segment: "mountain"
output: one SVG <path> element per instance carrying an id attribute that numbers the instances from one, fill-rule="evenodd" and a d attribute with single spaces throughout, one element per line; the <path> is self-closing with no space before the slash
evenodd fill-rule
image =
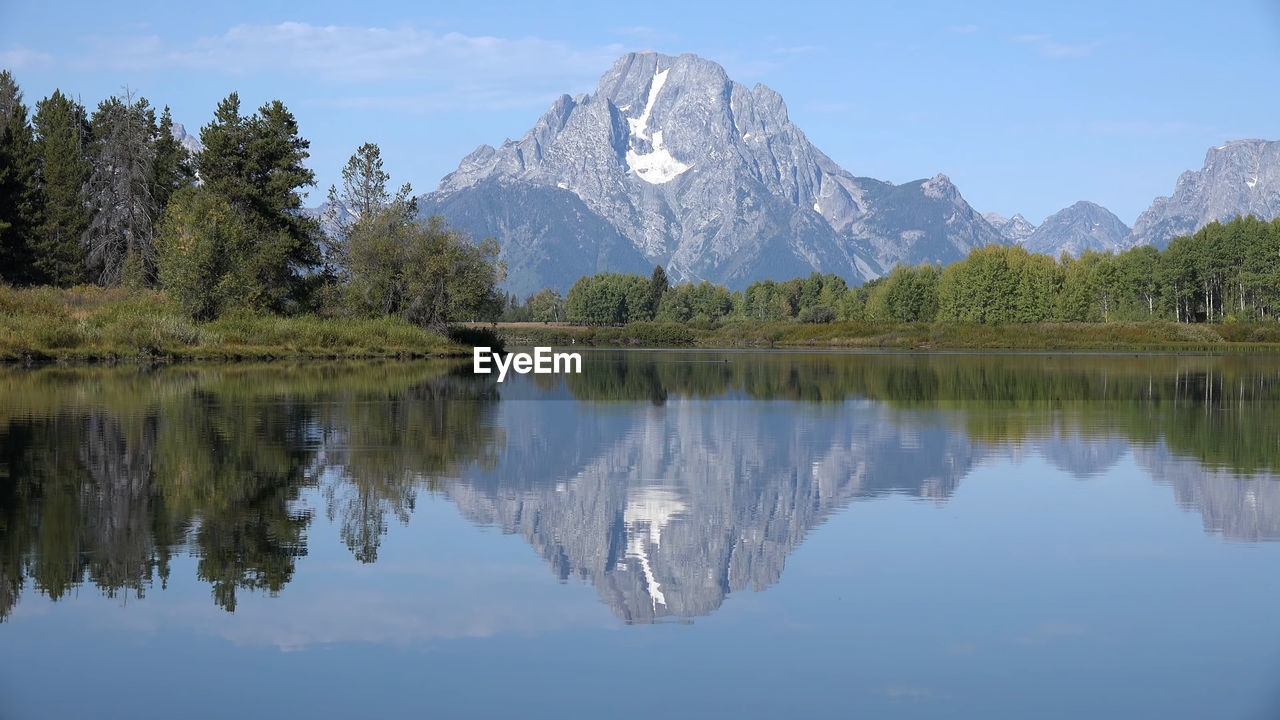
<path id="1" fill-rule="evenodd" d="M 333 242 L 340 237 L 343 225 L 354 222 L 358 219 L 358 213 L 351 213 L 346 205 L 339 201 L 326 200 L 318 206 L 307 208 L 302 208 L 299 213 L 304 217 L 313 219 L 318 222 L 322 232 L 321 248 L 323 256 L 327 259 L 333 257 L 334 247 Z"/>
<path id="2" fill-rule="evenodd" d="M 812 145 L 790 120 L 782 96 L 764 85 L 748 88 L 731 80 L 720 65 L 687 53 L 677 57 L 646 52 L 623 55 L 601 78 L 594 93 L 560 97 L 521 139 L 475 149 L 429 194 L 418 199 L 422 214 L 442 213 L 450 223 L 477 236 L 497 236 L 509 267 L 508 289 L 521 294 L 549 285 L 567 289 L 580 275 L 603 270 L 646 272 L 662 263 L 673 280 L 710 280 L 736 289 L 762 278 L 784 279 L 817 271 L 838 273 L 854 283 L 880 275 L 897 262 L 947 262 L 963 257 L 972 247 L 1005 241 L 1002 235 L 968 205 L 946 175 L 899 185 L 850 174 Z"/>
<path id="3" fill-rule="evenodd" d="M 171 127 L 171 135 L 176 140 L 193 155 L 201 151 L 203 147 L 198 137 L 187 133 L 184 124 L 174 122 Z"/>
<path id="4" fill-rule="evenodd" d="M 1103 252 L 1108 250 L 1118 252 L 1128 247 L 1129 227 L 1107 209 L 1091 202 L 1081 201 L 1050 216 L 1022 242 L 1028 251 L 1056 256 L 1064 252 L 1077 256 L 1087 249 Z"/>
<path id="5" fill-rule="evenodd" d="M 1280 142 L 1251 139 L 1230 142 L 1208 150 L 1202 170 L 1184 172 L 1179 178 L 1172 197 L 1157 197 L 1150 207 L 1140 215 L 1134 225 L 1130 245 L 1151 244 L 1164 248 L 1175 237 L 1191 234 L 1213 221 L 1228 221 L 1240 215 L 1254 215 L 1267 221 L 1280 216 Z"/>
<path id="6" fill-rule="evenodd" d="M 1006 218 L 994 212 L 981 215 L 992 227 L 996 229 L 1005 240 L 1011 243 L 1021 243 L 1037 229 L 1018 212 L 1010 218 Z"/>

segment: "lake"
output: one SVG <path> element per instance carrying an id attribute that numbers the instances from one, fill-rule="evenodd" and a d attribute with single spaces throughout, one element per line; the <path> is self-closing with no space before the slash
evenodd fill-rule
<path id="1" fill-rule="evenodd" d="M 1277 718 L 1280 710 L 1280 358 L 1203 356 L 918 354 L 586 350 L 582 375 L 473 376 L 469 362 L 188 365 L 160 368 L 0 369 L 0 718 L 469 717 Z"/>

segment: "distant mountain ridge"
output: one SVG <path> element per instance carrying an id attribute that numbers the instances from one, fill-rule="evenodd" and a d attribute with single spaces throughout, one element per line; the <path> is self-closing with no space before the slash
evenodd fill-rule
<path id="1" fill-rule="evenodd" d="M 1150 244 L 1162 247 L 1175 237 L 1191 234 L 1213 221 L 1228 221 L 1238 216 L 1251 214 L 1268 221 L 1280 216 L 1280 141 L 1248 139 L 1228 142 L 1208 150 L 1201 170 L 1184 172 L 1178 179 L 1172 196 L 1156 198 L 1150 207 L 1139 216 L 1134 225 L 1129 246 Z"/>
<path id="2" fill-rule="evenodd" d="M 1006 218 L 996 213 L 992 212 L 983 214 L 983 218 L 997 230 L 1009 243 L 1021 243 L 1037 229 L 1019 213 L 1015 213 L 1011 218 Z"/>
<path id="3" fill-rule="evenodd" d="M 176 140 L 193 155 L 198 153 L 203 150 L 203 146 L 197 136 L 189 134 L 182 123 L 174 122 L 171 127 L 171 135 Z"/>
<path id="4" fill-rule="evenodd" d="M 1280 142 L 1238 139 L 1209 150 L 1202 170 L 1184 172 L 1170 197 L 1157 198 L 1130 228 L 1110 211 L 1089 201 L 1077 202 L 1034 225 L 1021 215 L 978 214 L 946 175 L 899 184 L 853 175 L 816 148 L 790 119 L 782 96 L 762 84 L 749 88 L 731 80 L 720 65 L 690 54 L 675 56 L 640 51 L 622 56 L 601 78 L 594 93 L 559 97 L 522 138 L 478 147 L 418 203 L 421 215 L 441 214 L 455 226 L 477 237 L 498 237 L 508 268 L 506 289 L 523 295 L 548 286 L 565 290 L 581 276 L 603 271 L 647 273 L 661 263 L 673 281 L 710 281 L 736 289 L 760 279 L 782 280 L 816 271 L 837 273 L 855 284 L 887 273 L 896 264 L 945 264 L 964 258 L 973 247 L 1012 243 L 1054 257 L 1089 250 L 1118 252 L 1144 243 L 1162 246 L 1211 222 L 1251 214 L 1267 220 L 1280 217 Z M 175 124 L 174 135 L 195 150 L 199 142 Z M 307 212 L 324 220 L 320 207 Z"/>
<path id="5" fill-rule="evenodd" d="M 418 199 L 422 213 L 442 213 L 451 223 L 478 236 L 499 236 L 510 271 L 508 289 L 523 293 L 548 285 L 567 289 L 580 275 L 601 270 L 644 271 L 662 263 L 674 280 L 709 280 L 737 288 L 756 280 L 834 271 L 856 283 L 880 275 L 897 262 L 951 262 L 979 246 L 1006 240 L 966 202 L 945 174 L 901 185 L 853 175 L 818 150 L 790 120 L 781 95 L 761 84 L 749 89 L 731 80 L 720 65 L 693 55 L 670 56 L 644 51 L 623 56 L 602 77 L 594 94 L 561 96 L 522 139 L 477 148 L 442 180 L 437 190 Z"/>
<path id="6" fill-rule="evenodd" d="M 1095 203 L 1081 201 L 1050 216 L 1021 242 L 1028 251 L 1057 256 L 1064 252 L 1077 256 L 1086 250 L 1105 251 L 1119 251 L 1127 249 L 1130 228 L 1111 212 Z"/>

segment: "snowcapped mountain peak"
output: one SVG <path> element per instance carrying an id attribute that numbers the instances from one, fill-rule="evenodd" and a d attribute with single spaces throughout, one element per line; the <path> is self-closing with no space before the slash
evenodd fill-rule
<path id="1" fill-rule="evenodd" d="M 605 270 L 647 272 L 660 263 L 674 280 L 709 280 L 739 288 L 757 279 L 784 279 L 817 271 L 839 273 L 854 283 L 880 275 L 899 261 L 928 262 L 958 260 L 973 246 L 1003 241 L 999 234 L 970 208 L 945 175 L 898 186 L 848 173 L 811 144 L 789 118 L 783 96 L 761 83 L 749 88 L 732 80 L 720 65 L 692 54 L 671 56 L 649 51 L 624 54 L 603 74 L 593 94 L 558 97 L 522 138 L 498 147 L 482 146 L 465 157 L 419 205 L 424 213 L 437 212 L 474 235 L 498 237 L 510 270 L 508 288 L 522 293 L 550 285 L 566 289 L 580 275 Z"/>

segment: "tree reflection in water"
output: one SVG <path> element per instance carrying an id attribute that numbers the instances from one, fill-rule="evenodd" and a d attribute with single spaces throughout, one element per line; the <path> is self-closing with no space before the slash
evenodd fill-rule
<path id="1" fill-rule="evenodd" d="M 409 523 L 420 491 L 444 493 L 472 520 L 521 535 L 563 577 L 584 577 L 628 623 L 712 612 L 729 592 L 777 583 L 786 557 L 829 514 L 857 499 L 900 493 L 944 503 L 976 464 L 1029 451 L 1080 480 L 1102 474 L 1130 453 L 1139 468 L 1171 488 L 1179 504 L 1200 510 L 1207 530 L 1248 541 L 1280 538 L 1280 363 L 1263 358 L 1006 355 L 869 355 L 802 353 L 634 353 L 586 352 L 583 374 L 560 377 L 530 376 L 500 387 L 451 363 L 395 363 L 0 371 L 0 618 L 8 614 L 27 585 L 55 600 L 88 582 L 109 596 L 137 596 L 166 583 L 175 553 L 190 553 L 218 606 L 234 612 L 239 590 L 279 592 L 290 582 L 319 511 L 360 562 L 373 563 L 391 522 Z"/>

